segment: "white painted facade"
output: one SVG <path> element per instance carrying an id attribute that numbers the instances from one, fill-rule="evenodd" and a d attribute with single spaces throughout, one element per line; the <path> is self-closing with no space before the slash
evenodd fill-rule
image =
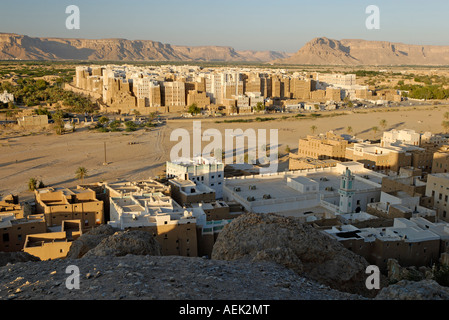
<path id="1" fill-rule="evenodd" d="M 336 165 L 336 167 L 304 170 L 238 177 L 226 178 L 223 190 L 223 197 L 225 201 L 235 201 L 242 205 L 247 211 L 258 213 L 277 213 L 287 215 L 296 215 L 302 212 L 306 212 L 308 208 L 322 207 L 322 213 L 331 211 L 338 213 L 341 196 L 339 192 L 342 175 L 350 168 L 354 175 L 354 192 L 352 200 L 354 210 L 365 211 L 367 204 L 380 201 L 381 181 L 385 175 L 363 168 L 363 164 L 349 162 Z"/>
<path id="2" fill-rule="evenodd" d="M 166 163 L 166 174 L 167 178 L 178 178 L 182 180 L 190 180 L 198 184 L 203 184 L 210 188 L 215 190 L 216 199 L 221 199 L 223 196 L 224 174 L 224 164 L 212 158 L 197 157 L 192 160 L 186 159 L 180 159 L 179 161 Z"/>

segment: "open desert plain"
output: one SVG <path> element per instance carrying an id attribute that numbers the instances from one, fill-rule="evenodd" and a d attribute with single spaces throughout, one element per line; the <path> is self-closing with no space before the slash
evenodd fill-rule
<path id="1" fill-rule="evenodd" d="M 73 132 L 57 135 L 51 130 L 26 131 L 12 127 L 4 127 L 0 141 L 0 194 L 18 194 L 24 199 L 34 195 L 29 191 L 27 185 L 29 178 L 35 178 L 48 186 L 74 187 L 81 182 L 74 177 L 78 167 L 84 167 L 89 171 L 84 183 L 90 183 L 123 180 L 132 181 L 152 178 L 163 173 L 166 161 L 170 160 L 170 149 L 179 142 L 170 140 L 170 135 L 176 128 L 184 128 L 192 134 L 193 121 L 201 121 L 202 131 L 212 128 L 219 129 L 225 139 L 225 129 L 278 129 L 280 160 L 279 170 L 288 169 L 288 157 L 285 157 L 287 145 L 294 153 L 297 148 L 299 139 L 311 134 L 313 125 L 319 133 L 332 130 L 339 134 L 347 134 L 347 127 L 352 127 L 351 135 L 360 138 L 373 140 L 381 138 L 381 129 L 377 133 L 371 129 L 383 119 L 387 119 L 386 130 L 397 129 L 412 129 L 418 132 L 443 132 L 442 120 L 449 109 L 448 105 L 391 108 L 379 108 L 366 110 L 322 112 L 320 117 L 312 117 L 297 118 L 288 114 L 272 116 L 267 114 L 271 121 L 259 122 L 246 122 L 224 123 L 223 118 L 169 119 L 163 124 L 150 130 L 138 130 L 134 132 L 112 132 L 102 133 L 89 130 L 80 126 Z M 247 116 L 240 119 L 253 119 L 254 117 Z M 209 143 L 203 142 L 203 148 Z"/>

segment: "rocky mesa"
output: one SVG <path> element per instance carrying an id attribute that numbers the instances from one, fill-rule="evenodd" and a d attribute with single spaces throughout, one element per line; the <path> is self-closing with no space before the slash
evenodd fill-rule
<path id="1" fill-rule="evenodd" d="M 335 40 L 324 37 L 318 37 L 309 42 L 296 53 L 289 58 L 277 60 L 273 63 L 279 64 L 320 65 L 425 65 L 449 65 L 449 46 L 415 45 L 382 41 L 371 41 L 356 39 Z"/>
<path id="2" fill-rule="evenodd" d="M 289 53 L 268 51 L 237 51 L 233 48 L 221 46 L 179 46 L 148 40 L 106 39 L 79 39 L 57 38 L 40 38 L 8 33 L 0 33 L 0 60 L 76 60 L 99 61 L 211 61 L 234 62 L 265 62 L 290 57 Z"/>

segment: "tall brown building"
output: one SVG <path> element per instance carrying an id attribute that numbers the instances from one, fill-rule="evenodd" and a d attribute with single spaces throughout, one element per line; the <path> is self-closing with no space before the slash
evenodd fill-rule
<path id="1" fill-rule="evenodd" d="M 163 82 L 161 86 L 161 93 L 162 99 L 164 106 L 173 107 L 186 107 L 186 88 L 184 82 L 176 81 L 171 82 Z"/>
<path id="2" fill-rule="evenodd" d="M 342 137 L 337 135 L 332 132 L 328 132 L 324 135 L 314 136 L 310 136 L 310 135 L 305 138 L 299 140 L 298 153 L 298 157 L 306 157 L 323 160 L 326 159 L 333 159 L 343 161 L 346 159 L 346 149 L 348 145 L 348 141 Z"/>
<path id="3" fill-rule="evenodd" d="M 97 200 L 95 191 L 88 189 L 49 188 L 35 190 L 36 209 L 36 213 L 44 215 L 47 226 L 60 226 L 63 220 L 81 220 L 83 227 L 88 228 L 94 227 L 104 223 L 104 214 L 103 201 Z"/>
<path id="4" fill-rule="evenodd" d="M 189 106 L 195 103 L 199 108 L 205 108 L 211 104 L 210 99 L 206 94 L 205 92 L 200 92 L 195 90 L 191 90 L 187 95 L 187 106 Z"/>
<path id="5" fill-rule="evenodd" d="M 115 111 L 124 113 L 128 112 L 137 107 L 137 98 L 133 94 L 132 83 L 126 80 L 119 78 L 108 78 L 108 87 L 104 101 L 111 109 L 111 111 Z"/>
<path id="6" fill-rule="evenodd" d="M 307 80 L 303 80 L 298 78 L 293 78 L 291 81 L 291 85 L 290 90 L 292 93 L 292 98 L 297 99 L 303 99 L 305 100 L 310 99 L 312 91 L 316 90 L 316 81 L 308 79 Z"/>

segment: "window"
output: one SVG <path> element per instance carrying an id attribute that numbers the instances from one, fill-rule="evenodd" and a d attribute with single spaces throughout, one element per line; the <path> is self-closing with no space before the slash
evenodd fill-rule
<path id="1" fill-rule="evenodd" d="M 9 242 L 9 233 L 4 233 L 2 238 L 3 240 L 3 242 Z"/>

